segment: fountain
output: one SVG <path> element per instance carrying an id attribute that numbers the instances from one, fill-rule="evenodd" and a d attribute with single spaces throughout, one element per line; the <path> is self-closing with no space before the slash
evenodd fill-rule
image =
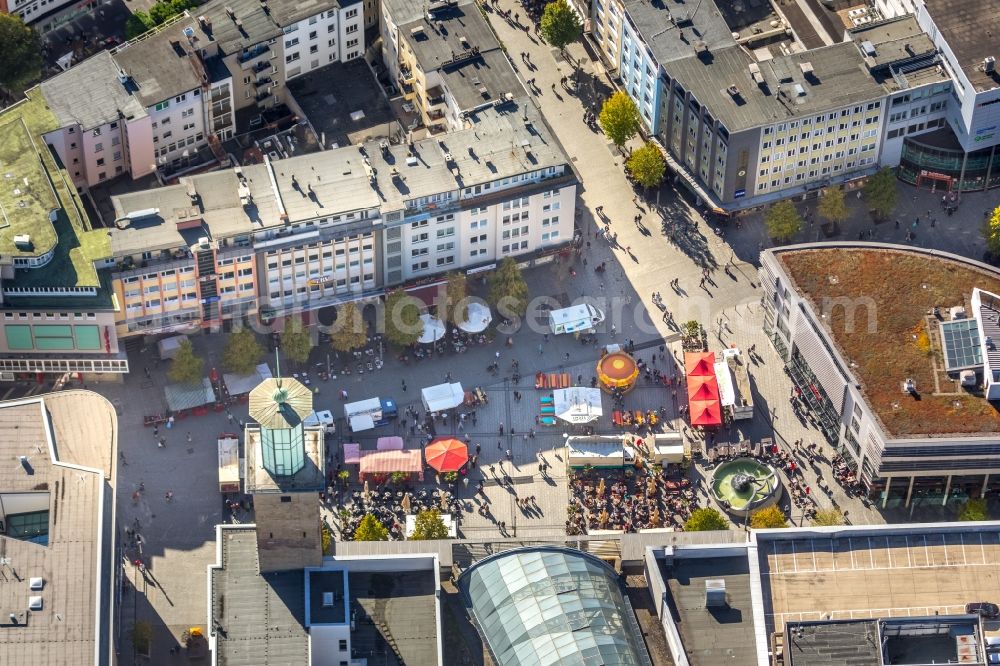
<path id="1" fill-rule="evenodd" d="M 713 498 L 730 514 L 740 517 L 745 517 L 755 510 L 776 504 L 781 495 L 781 487 L 776 472 L 769 466 L 751 458 L 739 458 L 720 465 L 714 472 L 710 486 Z"/>

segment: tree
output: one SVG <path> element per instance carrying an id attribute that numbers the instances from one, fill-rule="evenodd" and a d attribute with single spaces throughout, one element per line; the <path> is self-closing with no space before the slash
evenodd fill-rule
<path id="1" fill-rule="evenodd" d="M 787 523 L 785 515 L 781 509 L 775 505 L 754 511 L 750 516 L 750 527 L 756 529 L 779 528 L 787 527 Z"/>
<path id="2" fill-rule="evenodd" d="M 125 22 L 125 39 L 132 39 L 139 36 L 179 14 L 198 5 L 197 0 L 161 0 L 152 5 L 148 12 L 136 11 Z"/>
<path id="3" fill-rule="evenodd" d="M 663 181 L 666 171 L 666 164 L 663 154 L 655 144 L 648 142 L 646 144 L 632 153 L 626 163 L 628 169 L 632 176 L 639 184 L 648 189 L 658 187 Z"/>
<path id="4" fill-rule="evenodd" d="M 360 311 L 353 302 L 349 302 L 340 306 L 337 311 L 337 317 L 332 327 L 330 335 L 330 345 L 337 351 L 349 352 L 362 347 L 367 343 L 367 331 Z"/>
<path id="5" fill-rule="evenodd" d="M 796 209 L 790 200 L 782 200 L 772 206 L 765 214 L 765 221 L 770 237 L 778 241 L 787 241 L 797 234 L 801 230 L 802 221 Z"/>
<path id="6" fill-rule="evenodd" d="M 264 350 L 257 340 L 253 331 L 245 327 L 241 327 L 229 334 L 224 347 L 222 364 L 225 370 L 240 375 L 249 375 L 260 361 L 264 354 Z"/>
<path id="7" fill-rule="evenodd" d="M 304 364 L 308 359 L 313 345 L 311 333 L 299 317 L 293 317 L 286 322 L 283 332 L 280 337 L 281 348 L 286 358 L 296 364 Z"/>
<path id="8" fill-rule="evenodd" d="M 204 360 L 195 354 L 192 343 L 188 340 L 183 340 L 180 345 L 175 355 L 168 373 L 168 378 L 173 382 L 187 384 L 195 384 L 200 383 L 204 375 Z"/>
<path id="9" fill-rule="evenodd" d="M 830 222 L 842 222 L 846 220 L 848 216 L 843 190 L 838 187 L 827 187 L 820 198 L 817 210 L 820 217 Z"/>
<path id="10" fill-rule="evenodd" d="M 641 121 L 638 109 L 634 101 L 625 92 L 619 91 L 613 94 L 603 105 L 598 118 L 600 125 L 605 133 L 619 149 L 639 130 Z"/>
<path id="11" fill-rule="evenodd" d="M 832 509 L 823 509 L 817 510 L 812 520 L 813 526 L 839 526 L 845 524 L 845 518 L 843 514 L 839 509 L 834 508 Z"/>
<path id="12" fill-rule="evenodd" d="M 864 193 L 868 206 L 880 219 L 884 219 L 890 215 L 896 206 L 898 194 L 895 175 L 890 168 L 883 168 L 867 180 L 864 189 Z"/>
<path id="13" fill-rule="evenodd" d="M 565 0 L 559 0 L 551 2 L 545 6 L 540 23 L 540 32 L 544 40 L 551 45 L 557 48 L 562 52 L 568 44 L 578 39 L 582 33 L 583 24 L 576 12 L 571 8 Z"/>
<path id="14" fill-rule="evenodd" d="M 520 317 L 524 315 L 527 309 L 529 291 L 520 269 L 512 257 L 505 257 L 489 277 L 489 290 L 488 299 L 490 304 L 496 307 L 501 314 Z"/>
<path id="15" fill-rule="evenodd" d="M 0 77 L 0 85 L 14 95 L 18 95 L 32 82 L 41 78 L 43 64 L 41 39 L 34 29 L 25 25 L 21 17 L 9 14 L 0 14 Z"/>
<path id="16" fill-rule="evenodd" d="M 415 521 L 414 531 L 410 539 L 413 540 L 423 540 L 444 539 L 448 538 L 448 530 L 436 509 L 420 511 L 417 515 Z"/>
<path id="17" fill-rule="evenodd" d="M 139 653 L 144 655 L 149 654 L 153 635 L 152 627 L 148 621 L 138 621 L 132 625 L 129 635 L 135 650 Z"/>
<path id="18" fill-rule="evenodd" d="M 959 511 L 958 520 L 963 521 L 984 521 L 989 519 L 987 509 L 986 499 L 976 498 L 967 500 L 962 506 Z"/>
<path id="19" fill-rule="evenodd" d="M 387 528 L 373 515 L 369 513 L 364 516 L 355 531 L 353 537 L 354 541 L 387 541 L 389 536 Z"/>
<path id="20" fill-rule="evenodd" d="M 715 508 L 705 507 L 694 510 L 684 525 L 685 531 L 704 531 L 725 530 L 729 530 L 729 523 Z"/>
<path id="21" fill-rule="evenodd" d="M 443 310 L 439 307 L 439 314 L 442 319 L 456 325 L 464 322 L 468 319 L 467 281 L 464 273 L 453 272 L 448 274 L 444 297 L 445 301 Z"/>
<path id="22" fill-rule="evenodd" d="M 331 548 L 333 540 L 333 534 L 331 530 L 324 521 L 321 525 L 321 544 L 323 555 L 332 555 Z"/>
<path id="23" fill-rule="evenodd" d="M 401 289 L 396 289 L 387 295 L 385 305 L 384 331 L 387 339 L 398 346 L 405 347 L 414 344 L 419 339 L 423 332 L 423 322 L 420 318 L 420 303 Z"/>
<path id="24" fill-rule="evenodd" d="M 997 207 L 988 218 L 984 224 L 981 230 L 989 252 L 995 256 L 1000 255 L 1000 207 Z"/>

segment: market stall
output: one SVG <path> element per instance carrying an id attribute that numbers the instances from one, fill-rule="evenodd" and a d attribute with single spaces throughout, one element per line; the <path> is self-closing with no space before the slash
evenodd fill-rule
<path id="1" fill-rule="evenodd" d="M 227 433 L 219 436 L 218 441 L 219 479 L 219 490 L 223 493 L 240 493 L 240 473 L 239 444 L 238 435 Z"/>
<path id="2" fill-rule="evenodd" d="M 444 323 L 439 319 L 427 313 L 420 315 L 420 319 L 423 323 L 423 330 L 417 341 L 422 344 L 431 344 L 436 342 L 444 337 L 446 330 Z"/>
<path id="3" fill-rule="evenodd" d="M 572 387 L 565 389 L 558 389 L 553 391 L 553 399 L 554 415 L 560 419 L 572 424 L 585 424 L 597 420 L 603 415 L 602 396 L 600 389 L 584 387 Z"/>
<path id="4" fill-rule="evenodd" d="M 379 451 L 402 450 L 404 446 L 403 438 L 398 436 L 389 436 L 387 437 L 381 437 L 377 439 L 376 448 Z"/>
<path id="5" fill-rule="evenodd" d="M 365 479 L 378 476 L 385 476 L 397 472 L 418 474 L 418 480 L 423 480 L 422 452 L 418 448 L 408 450 L 370 451 L 362 451 L 359 466 L 359 479 Z"/>
<path id="6" fill-rule="evenodd" d="M 199 384 L 169 384 L 164 387 L 164 393 L 168 409 L 175 414 L 182 415 L 189 411 L 198 414 L 207 412 L 205 407 L 215 402 L 215 394 L 210 380 L 205 376 Z"/>
<path id="7" fill-rule="evenodd" d="M 633 452 L 625 447 L 622 436 L 593 436 L 589 437 L 570 437 L 566 438 L 567 454 L 567 464 L 570 469 L 577 469 L 587 467 L 621 467 L 632 464 L 634 460 Z"/>
<path id="8" fill-rule="evenodd" d="M 492 315 L 488 306 L 479 302 L 470 302 L 467 307 L 467 311 L 465 320 L 457 324 L 458 328 L 467 333 L 480 333 L 486 330 L 492 319 Z"/>
<path id="9" fill-rule="evenodd" d="M 359 464 L 361 459 L 360 443 L 345 443 L 342 445 L 343 457 L 343 462 L 348 465 L 353 464 Z"/>
<path id="10" fill-rule="evenodd" d="M 257 369 L 246 375 L 240 375 L 232 373 L 224 373 L 222 377 L 225 387 L 229 395 L 234 397 L 247 395 L 267 377 L 261 375 Z"/>
<path id="11" fill-rule="evenodd" d="M 627 392 L 633 388 L 639 375 L 638 364 L 630 355 L 623 351 L 613 351 L 603 356 L 598 362 L 596 369 L 600 385 L 605 391 L 616 391 Z"/>
<path id="12" fill-rule="evenodd" d="M 715 354 L 711 352 L 687 352 L 684 359 L 688 391 L 688 404 L 691 425 L 707 427 L 722 425 L 721 405 L 718 381 L 715 370 Z"/>
<path id="13" fill-rule="evenodd" d="M 460 383 L 446 383 L 428 387 L 422 389 L 421 394 L 422 402 L 425 409 L 429 412 L 439 412 L 459 407 L 463 404 L 465 397 L 464 391 Z"/>

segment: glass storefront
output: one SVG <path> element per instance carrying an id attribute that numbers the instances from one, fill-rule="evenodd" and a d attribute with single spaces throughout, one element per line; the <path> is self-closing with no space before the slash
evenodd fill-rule
<path id="1" fill-rule="evenodd" d="M 954 191 L 976 191 L 1000 186 L 1000 147 L 992 147 L 966 154 L 954 139 L 942 141 L 941 131 L 904 139 L 898 172 L 899 179 L 916 185 L 922 171 L 926 171 L 944 175 L 954 179 Z"/>

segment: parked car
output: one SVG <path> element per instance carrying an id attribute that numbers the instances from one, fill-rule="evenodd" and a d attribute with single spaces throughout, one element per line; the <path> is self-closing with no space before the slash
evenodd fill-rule
<path id="1" fill-rule="evenodd" d="M 975 614 L 987 619 L 997 619 L 1000 615 L 1000 607 L 993 603 L 985 602 L 966 603 L 965 612 L 968 614 Z"/>

